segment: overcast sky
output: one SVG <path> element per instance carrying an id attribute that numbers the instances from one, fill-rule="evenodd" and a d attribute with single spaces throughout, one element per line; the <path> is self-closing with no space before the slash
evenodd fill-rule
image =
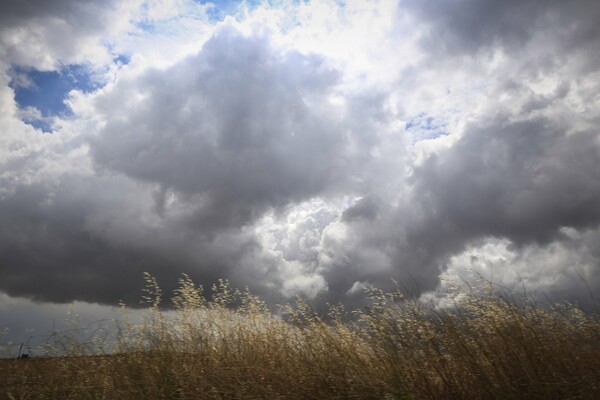
<path id="1" fill-rule="evenodd" d="M 339 301 L 354 305 L 366 285 L 390 287 L 394 278 L 424 299 L 439 299 L 448 280 L 488 279 L 502 286 L 522 288 L 546 298 L 592 304 L 600 288 L 600 4 L 594 0 L 468 0 L 203 2 L 188 0 L 85 1 L 8 0 L 0 3 L 0 327 L 14 325 L 15 338 L 28 328 L 43 329 L 40 316 L 56 315 L 62 303 L 73 303 L 97 316 L 121 299 L 137 305 L 145 271 L 151 272 L 168 291 L 183 272 L 207 287 L 221 277 L 277 303 L 301 294 L 317 303 Z"/>

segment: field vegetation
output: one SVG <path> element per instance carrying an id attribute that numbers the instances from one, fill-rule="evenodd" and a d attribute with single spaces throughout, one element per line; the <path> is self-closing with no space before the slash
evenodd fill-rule
<path id="1" fill-rule="evenodd" d="M 53 333 L 45 357 L 0 360 L 0 399 L 422 399 L 600 399 L 600 321 L 597 315 L 568 304 L 542 306 L 525 298 L 509 297 L 487 287 L 458 296 L 452 306 L 441 309 L 404 297 L 400 291 L 388 293 L 375 289 L 367 290 L 370 306 L 355 312 L 345 312 L 341 306 L 332 306 L 328 315 L 319 315 L 303 300 L 271 310 L 264 302 L 247 291 L 233 290 L 224 280 L 212 288 L 211 295 L 205 297 L 201 288 L 184 275 L 172 300 L 173 310 L 162 309 L 163 294 L 153 277 L 147 275 L 146 308 L 143 320 L 128 319 L 126 308 L 121 318 L 84 339 L 74 331 Z"/>

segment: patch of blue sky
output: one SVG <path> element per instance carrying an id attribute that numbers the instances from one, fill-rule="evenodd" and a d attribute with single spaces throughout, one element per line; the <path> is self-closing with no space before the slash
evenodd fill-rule
<path id="1" fill-rule="evenodd" d="M 181 23 L 181 19 L 200 19 L 203 17 L 193 14 L 181 14 L 183 15 L 170 16 L 160 19 L 155 19 L 151 20 L 147 19 L 141 20 L 135 24 L 139 31 L 130 33 L 131 36 L 176 36 L 182 33 L 182 29 L 184 29 Z"/>
<path id="2" fill-rule="evenodd" d="M 422 112 L 411 118 L 406 122 L 405 129 L 420 140 L 425 139 L 433 139 L 438 137 L 447 135 L 447 122 L 441 118 L 437 118 L 426 113 Z"/>
<path id="3" fill-rule="evenodd" d="M 203 0 L 196 0 L 197 3 L 204 4 L 211 4 L 214 6 L 207 9 L 207 13 L 209 20 L 213 22 L 220 21 L 224 20 L 227 16 L 235 16 L 237 13 L 240 6 L 245 3 L 249 9 L 255 8 L 266 1 L 262 0 L 248 0 L 244 1 L 232 0 L 213 0 L 209 1 Z"/>
<path id="4" fill-rule="evenodd" d="M 117 64 L 123 65 L 127 65 L 131 61 L 131 57 L 127 55 L 123 54 L 119 54 L 113 57 L 113 62 Z"/>
<path id="5" fill-rule="evenodd" d="M 156 23 L 154 23 L 147 21 L 141 21 L 137 23 L 137 27 L 140 29 L 144 32 L 152 34 L 152 33 L 156 33 L 156 29 L 157 29 Z"/>
<path id="6" fill-rule="evenodd" d="M 131 59 L 131 54 L 121 53 L 119 48 L 116 47 L 114 43 L 107 39 L 101 39 L 98 44 L 102 45 L 113 57 L 112 58 L 114 64 L 121 65 L 126 65 L 130 63 Z"/>
<path id="7" fill-rule="evenodd" d="M 91 92 L 104 85 L 100 78 L 85 64 L 65 65 L 57 71 L 43 71 L 16 67 L 11 71 L 12 79 L 10 85 L 14 91 L 16 103 L 21 110 L 37 110 L 38 118 L 28 118 L 24 121 L 46 132 L 52 131 L 48 121 L 53 117 L 67 117 L 71 115 L 71 111 L 65 103 L 65 99 L 70 91 L 75 89 L 84 92 Z"/>

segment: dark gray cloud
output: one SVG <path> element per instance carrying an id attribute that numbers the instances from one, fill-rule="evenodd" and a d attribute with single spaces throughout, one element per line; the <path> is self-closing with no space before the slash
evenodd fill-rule
<path id="1" fill-rule="evenodd" d="M 111 3 L 99 2 L 95 0 L 55 0 L 50 2 L 42 0 L 34 0 L 25 2 L 17 0 L 5 0 L 0 6 L 0 23 L 3 27 L 12 26 L 21 26 L 28 21 L 45 18 L 56 18 L 78 26 L 88 25 L 89 29 L 97 28 L 101 26 L 101 19 L 95 18 L 95 22 L 93 22 L 94 17 L 102 16 L 105 10 Z"/>
<path id="2" fill-rule="evenodd" d="M 151 205 L 144 201 L 150 192 L 132 191 L 127 180 L 112 177 L 98 178 L 86 176 L 63 176 L 63 182 L 46 184 L 40 183 L 18 185 L 0 203 L 0 213 L 3 217 L 0 232 L 0 252 L 1 256 L 0 275 L 3 291 L 12 296 L 21 296 L 40 301 L 67 302 L 78 300 L 114 304 L 121 298 L 134 306 L 138 302 L 143 284 L 143 271 L 155 275 L 169 291 L 174 288 L 181 273 L 186 272 L 208 286 L 221 277 L 232 277 L 231 268 L 241 265 L 241 258 L 251 256 L 255 244 L 253 238 L 246 235 L 222 238 L 216 242 L 208 243 L 192 229 L 187 229 L 177 220 L 161 220 L 157 225 L 144 220 L 152 217 Z M 253 286 L 261 293 L 262 283 L 258 282 Z M 248 283 L 237 279 L 231 279 L 239 285 Z"/>
<path id="3" fill-rule="evenodd" d="M 60 185 L 45 185 L 41 183 L 17 186 L 10 195 L 4 197 L 1 206 L 3 221 L 0 238 L 2 289 L 11 295 L 30 297 L 36 300 L 66 302 L 80 298 L 98 301 L 113 302 L 116 296 L 130 297 L 130 287 L 127 281 L 140 273 L 141 263 L 152 270 L 152 259 L 157 259 L 150 249 L 121 248 L 114 246 L 102 237 L 95 237 L 86 227 L 86 218 L 93 210 L 95 204 L 88 198 L 99 189 L 72 177 L 65 177 L 68 183 Z"/>
<path id="4" fill-rule="evenodd" d="M 166 71 L 151 71 L 131 82 L 119 84 L 113 93 L 100 100 L 109 124 L 91 141 L 92 154 L 98 168 L 121 172 L 131 177 L 160 185 L 163 191 L 171 190 L 187 198 L 194 211 L 187 222 L 202 230 L 215 233 L 221 228 L 238 228 L 253 222 L 269 209 L 277 209 L 319 195 L 342 183 L 348 163 L 344 160 L 349 142 L 341 127 L 349 124 L 328 101 L 337 82 L 338 73 L 326 65 L 321 57 L 301 54 L 296 52 L 280 53 L 271 50 L 267 37 L 246 37 L 232 29 L 223 29 L 207 42 L 199 54 L 188 58 Z M 156 197 L 158 209 L 165 209 L 163 192 Z M 127 96 L 131 105 L 122 107 Z"/>
<path id="5" fill-rule="evenodd" d="M 418 294 L 433 289 L 439 284 L 438 275 L 446 271 L 452 258 L 467 250 L 474 244 L 496 239 L 507 240 L 511 249 L 528 261 L 500 265 L 496 272 L 497 282 L 507 282 L 515 271 L 529 272 L 527 282 L 531 288 L 540 288 L 541 296 L 572 298 L 591 305 L 586 284 L 595 292 L 600 289 L 600 261 L 595 243 L 579 236 L 571 237 L 567 232 L 593 232 L 600 224 L 600 147 L 597 131 L 566 132 L 565 127 L 546 118 L 512 120 L 512 116 L 500 113 L 493 119 L 474 122 L 467 126 L 463 135 L 454 145 L 431 155 L 423 164 L 416 166 L 409 179 L 411 193 L 395 207 L 366 198 L 346 210 L 339 223 L 324 234 L 321 263 L 332 296 L 349 300 L 357 295 L 352 289 L 357 281 L 390 288 L 392 278 L 402 283 L 408 290 Z M 566 275 L 570 268 L 577 272 L 576 265 L 586 266 L 585 281 L 575 273 Z M 456 260 L 450 271 L 468 276 L 468 264 L 456 269 Z M 558 276 L 556 285 L 551 287 L 544 283 L 552 276 Z M 588 255 L 574 261 L 569 252 Z M 545 260 L 548 264 L 545 268 L 539 260 Z"/>
<path id="6" fill-rule="evenodd" d="M 406 0 L 401 3 L 408 10 L 415 13 L 421 21 L 428 25 L 428 32 L 424 37 L 424 42 L 429 49 L 435 48 L 450 52 L 463 52 L 472 53 L 483 49 L 501 46 L 510 52 L 525 50 L 529 41 L 541 39 L 546 40 L 550 47 L 558 48 L 565 54 L 581 47 L 597 49 L 600 30 L 597 23 L 600 18 L 600 4 L 593 0 L 578 0 L 566 2 L 559 0 L 509 0 L 505 1 L 485 0 Z"/>
<path id="7" fill-rule="evenodd" d="M 11 295 L 31 297 L 43 301 L 68 301 L 76 299 L 113 303 L 122 297 L 131 300 L 138 295 L 143 270 L 155 274 L 168 290 L 173 287 L 180 272 L 185 272 L 207 285 L 219 278 L 230 278 L 235 285 L 252 287 L 256 292 L 272 299 L 281 298 L 280 290 L 291 271 L 281 272 L 281 261 L 266 252 L 252 226 L 269 211 L 283 217 L 288 208 L 317 196 L 325 198 L 358 191 L 370 173 L 362 153 L 378 145 L 373 125 L 382 119 L 381 113 L 372 113 L 382 107 L 385 96 L 351 98 L 347 109 L 331 102 L 330 97 L 337 93 L 339 74 L 319 56 L 272 49 L 267 36 L 257 35 L 245 36 L 230 27 L 218 31 L 197 55 L 191 56 L 165 70 L 151 70 L 129 80 L 121 79 L 109 92 L 97 94 L 94 103 L 107 125 L 87 138 L 95 171 L 67 174 L 49 182 L 16 180 L 6 180 L 7 192 L 0 202 L 0 213 L 9 216 L 2 232 L 2 289 Z M 11 161 L 16 175 L 23 164 L 36 173 L 44 167 L 32 161 L 50 159 L 57 163 L 60 154 L 81 145 L 80 137 L 57 147 Z M 298 261 L 316 258 L 297 252 Z"/>
<path id="8" fill-rule="evenodd" d="M 143 271 L 151 271 L 168 290 L 182 271 L 206 285 L 223 276 L 276 302 L 294 293 L 308 293 L 323 301 L 340 300 L 355 303 L 363 284 L 390 286 L 392 277 L 418 294 L 439 287 L 439 274 L 463 272 L 477 264 L 485 250 L 510 253 L 513 264 L 493 261 L 502 272 L 529 270 L 530 282 L 570 298 L 580 295 L 576 277 L 565 263 L 581 264 L 592 290 L 598 290 L 600 258 L 596 241 L 600 224 L 600 153 L 597 67 L 591 49 L 599 43 L 598 6 L 592 2 L 466 2 L 402 1 L 425 27 L 424 58 L 408 69 L 420 85 L 403 86 L 404 78 L 391 88 L 371 88 L 349 81 L 343 69 L 326 56 L 285 49 L 271 41 L 269 32 L 243 34 L 225 22 L 198 52 L 166 67 L 137 71 L 145 62 L 124 67 L 111 85 L 82 99 L 85 116 L 49 137 L 36 138 L 28 151 L 9 142 L 0 174 L 0 290 L 14 296 L 61 302 L 75 299 L 108 303 L 137 300 Z M 481 102 L 472 110 L 446 111 L 422 100 L 419 86 L 431 79 L 432 87 L 462 87 Z M 453 82 L 453 55 L 471 55 L 469 70 L 482 73 L 476 86 Z M 11 13 L 24 20 L 29 19 L 28 7 L 15 6 Z M 424 103 L 409 119 L 411 127 L 401 128 L 404 110 L 414 110 Z M 487 56 L 500 48 L 505 57 L 489 66 Z M 543 284 L 546 274 L 556 275 L 555 286 Z M 535 259 L 548 261 L 547 269 Z"/>
<path id="9" fill-rule="evenodd" d="M 417 195 L 428 208 L 430 213 L 443 216 L 444 222 L 456 232 L 468 237 L 493 236 L 509 238 L 514 244 L 543 243 L 555 239 L 561 227 L 584 229 L 597 226 L 600 221 L 600 207 L 597 200 L 600 196 L 600 148 L 598 144 L 598 132 L 586 131 L 569 134 L 565 133 L 565 127 L 542 117 L 512 122 L 504 115 L 500 114 L 491 120 L 469 126 L 463 137 L 450 149 L 432 156 L 421 166 L 416 169 L 412 178 L 417 189 Z"/>
<path id="10" fill-rule="evenodd" d="M 111 0 L 103 2 L 92 0 L 25 1 L 7 0 L 0 5 L 0 52 L 3 62 L 42 69 L 53 69 L 61 63 L 82 62 L 91 57 L 93 52 L 101 52 L 101 47 L 93 48 L 118 16 L 115 11 L 117 2 Z"/>

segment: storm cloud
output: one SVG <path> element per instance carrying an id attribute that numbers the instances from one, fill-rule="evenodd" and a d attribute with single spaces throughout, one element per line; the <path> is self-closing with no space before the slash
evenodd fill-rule
<path id="1" fill-rule="evenodd" d="M 0 4 L 0 51 L 3 63 L 36 68 L 46 70 L 51 70 L 61 63 L 84 62 L 88 59 L 98 59 L 106 56 L 106 51 L 100 46 L 95 43 L 111 29 L 117 28 L 114 24 L 118 19 L 116 2 L 110 1 L 100 3 L 92 0 L 76 1 L 70 0 L 48 1 L 23 1 L 9 0 Z"/>
<path id="2" fill-rule="evenodd" d="M 230 29 L 223 29 L 207 42 L 199 54 L 188 58 L 165 71 L 150 71 L 130 82 L 119 82 L 111 94 L 96 99 L 107 119 L 107 125 L 91 142 L 91 152 L 97 167 L 123 173 L 133 178 L 157 184 L 161 189 L 156 198 L 158 209 L 168 213 L 165 196 L 169 192 L 188 197 L 191 210 L 189 222 L 209 231 L 229 227 L 237 228 L 253 222 L 269 208 L 281 208 L 319 194 L 342 180 L 343 159 L 349 140 L 343 133 L 344 117 L 328 100 L 338 78 L 338 73 L 326 65 L 321 57 L 296 53 L 278 54 L 269 48 L 268 37 L 246 37 Z"/>
<path id="3" fill-rule="evenodd" d="M 151 13 L 147 8 L 119 25 L 127 37 L 110 39 L 129 52 L 126 66 L 101 39 L 116 24 L 111 7 L 65 2 L 53 8 L 3 5 L 15 18 L 2 17 L 3 54 L 10 54 L 3 75 L 2 148 L 0 154 L 0 289 L 9 296 L 45 302 L 85 301 L 113 304 L 120 299 L 137 301 L 144 271 L 150 272 L 170 290 L 182 271 L 206 286 L 222 277 L 277 302 L 302 294 L 317 302 L 338 301 L 356 304 L 366 285 L 392 287 L 392 278 L 408 286 L 417 297 L 437 298 L 443 278 L 481 276 L 514 287 L 524 278 L 530 287 L 559 297 L 589 302 L 581 284 L 596 292 L 600 287 L 600 142 L 597 125 L 600 120 L 600 72 L 596 58 L 600 41 L 599 7 L 593 2 L 493 1 L 380 1 L 356 11 L 352 2 L 325 15 L 319 1 L 277 9 L 261 7 L 219 21 L 201 20 L 207 31 L 198 42 L 184 42 L 198 27 L 183 32 L 179 21 L 154 17 L 152 28 L 135 24 Z M 15 101 L 16 76 L 8 74 L 16 64 L 39 68 L 83 60 L 104 51 L 111 56 L 92 57 L 95 71 L 105 70 L 104 86 L 85 93 L 74 88 L 65 99 L 73 115 L 56 117 L 52 134 L 45 134 L 24 123 L 23 107 Z M 16 30 L 45 19 L 63 18 L 78 36 L 71 47 L 48 51 L 44 62 L 30 49 L 6 45 Z M 155 61 L 152 32 L 170 39 L 164 50 L 185 56 Z M 98 6 L 107 19 L 92 23 L 71 21 L 73 15 L 90 16 Z M 371 42 L 366 34 L 376 15 L 384 27 Z M 332 50 L 337 39 L 358 36 L 366 40 L 346 43 L 347 49 Z M 137 52 L 127 39 L 144 29 Z M 352 55 L 378 52 L 377 63 Z M 156 14 L 164 7 L 155 1 Z"/>
<path id="4" fill-rule="evenodd" d="M 600 17 L 600 7 L 596 2 L 588 0 L 578 0 L 567 2 L 556 0 L 545 1 L 535 0 L 511 0 L 500 2 L 492 0 L 407 0 L 402 2 L 407 11 L 416 13 L 421 21 L 429 27 L 423 37 L 423 44 L 430 48 L 437 47 L 448 52 L 460 52 L 471 53 L 489 50 L 499 46 L 507 50 L 519 53 L 527 49 L 533 42 L 544 40 L 548 45 L 562 53 L 571 53 L 582 48 L 591 49 L 598 45 L 600 31 L 597 22 Z"/>

